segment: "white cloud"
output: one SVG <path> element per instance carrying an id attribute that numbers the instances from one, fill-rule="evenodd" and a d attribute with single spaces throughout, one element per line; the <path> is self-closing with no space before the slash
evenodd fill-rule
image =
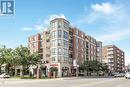
<path id="1" fill-rule="evenodd" d="M 100 20 L 100 22 L 102 22 L 101 20 L 104 20 L 106 22 L 121 21 L 123 20 L 127 17 L 126 13 L 127 14 L 124 8 L 122 7 L 124 6 L 119 5 L 115 3 L 115 4 L 107 2 L 106 2 L 99 4 L 100 3 L 92 4 L 91 6 L 89 10 L 90 11 L 86 11 L 86 8 L 84 9 L 85 11 L 82 17 L 82 18 L 79 19 L 77 24 L 80 26 L 83 24 L 90 24 Z"/>
<path id="2" fill-rule="evenodd" d="M 103 43 L 104 44 L 117 44 L 123 48 L 124 50 L 130 49 L 129 45 L 128 45 L 130 37 L 130 11 L 129 9 L 130 5 L 127 1 L 121 0 L 115 0 L 115 2 L 113 3 L 108 2 L 98 3 L 90 5 L 90 9 L 89 7 L 86 7 L 83 12 L 80 17 L 79 15 L 79 19 L 78 21 L 76 20 L 78 27 L 85 28 L 87 28 L 86 32 L 88 33 L 92 33 L 91 35 L 96 37 L 97 40 L 101 40 Z M 126 51 L 126 64 L 130 63 L 130 50 L 128 50 L 128 52 Z M 87 10 L 85 9 L 87 8 Z M 126 46 L 126 49 L 125 48 Z"/>
<path id="3" fill-rule="evenodd" d="M 106 14 L 110 14 L 114 12 L 116 7 L 115 7 L 110 3 L 106 2 L 106 3 L 99 4 L 95 4 L 91 5 L 91 7 L 94 11 L 101 12 Z"/>
<path id="4" fill-rule="evenodd" d="M 98 40 L 110 42 L 108 41 L 114 41 L 119 40 L 125 38 L 129 35 L 130 35 L 130 29 L 127 29 L 125 30 L 114 32 L 111 34 L 106 35 L 108 34 L 106 34 L 101 36 L 97 38 Z"/>
<path id="5" fill-rule="evenodd" d="M 49 15 L 44 21 L 45 24 L 49 24 L 50 21 L 56 18 L 62 18 L 66 19 L 65 15 L 63 14 L 58 15 L 54 14 L 53 15 Z"/>
<path id="6" fill-rule="evenodd" d="M 25 31 L 29 31 L 34 29 L 30 27 L 24 27 L 22 28 L 21 29 L 21 30 Z"/>
<path id="7" fill-rule="evenodd" d="M 50 15 L 47 17 L 42 21 L 42 19 L 39 19 L 36 24 L 35 24 L 30 27 L 24 27 L 20 29 L 24 31 L 34 30 L 41 31 L 41 32 L 48 29 L 49 26 L 48 26 L 51 20 L 55 19 L 56 18 L 62 18 L 66 19 L 67 18 L 63 15 L 65 14 L 56 15 L 55 13 L 54 15 Z"/>

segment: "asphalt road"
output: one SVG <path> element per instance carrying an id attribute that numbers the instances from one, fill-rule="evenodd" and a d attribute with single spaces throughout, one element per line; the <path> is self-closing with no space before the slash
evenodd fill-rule
<path id="1" fill-rule="evenodd" d="M 58 79 L 44 80 L 28 80 L 12 79 L 7 79 L 5 80 L 1 79 L 0 82 L 0 87 L 130 87 L 130 79 L 118 78 L 62 78 Z"/>

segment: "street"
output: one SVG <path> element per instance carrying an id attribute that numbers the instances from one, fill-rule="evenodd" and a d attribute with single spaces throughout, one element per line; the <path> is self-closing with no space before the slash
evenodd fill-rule
<path id="1" fill-rule="evenodd" d="M 0 79 L 0 87 L 130 87 L 130 79 L 118 78 L 59 78 L 57 79 L 43 79 L 35 80 L 17 79 Z"/>

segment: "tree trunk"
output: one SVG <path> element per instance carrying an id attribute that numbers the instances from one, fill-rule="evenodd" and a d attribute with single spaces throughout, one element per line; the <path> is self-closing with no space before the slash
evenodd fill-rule
<path id="1" fill-rule="evenodd" d="M 40 77 L 40 64 L 38 64 L 37 71 L 37 79 L 41 78 Z"/>
<path id="2" fill-rule="evenodd" d="M 17 76 L 17 69 L 15 67 L 15 76 Z"/>
<path id="3" fill-rule="evenodd" d="M 21 64 L 20 69 L 20 77 L 23 77 L 23 66 Z"/>

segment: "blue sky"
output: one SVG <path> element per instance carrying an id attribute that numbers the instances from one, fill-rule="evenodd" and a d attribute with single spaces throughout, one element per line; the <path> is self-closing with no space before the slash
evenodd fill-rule
<path id="1" fill-rule="evenodd" d="M 78 27 L 81 30 L 90 35 L 103 42 L 103 45 L 114 44 L 118 46 L 120 48 L 125 51 L 126 55 L 126 64 L 130 63 L 130 14 L 130 0 L 15 0 L 15 13 L 13 17 L 2 17 L 5 16 L 0 14 L 0 44 L 6 45 L 8 47 L 14 48 L 20 45 L 20 44 L 25 45 L 27 45 L 28 37 L 29 36 L 45 30 L 50 20 L 56 17 L 61 17 L 65 18 L 71 22 L 71 25 Z"/>

